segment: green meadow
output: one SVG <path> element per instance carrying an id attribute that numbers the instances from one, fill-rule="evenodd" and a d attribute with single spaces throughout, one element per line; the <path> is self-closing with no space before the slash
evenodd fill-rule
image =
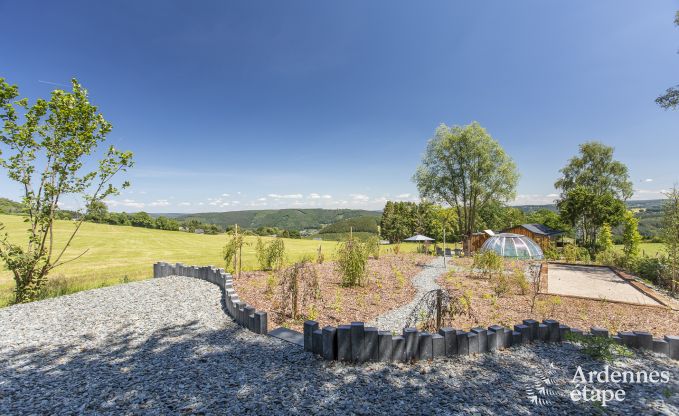
<path id="1" fill-rule="evenodd" d="M 59 295 L 131 281 L 146 279 L 152 277 L 152 264 L 157 261 L 180 262 L 190 265 L 213 265 L 223 268 L 222 249 L 226 241 L 226 235 L 207 235 L 124 226 L 97 224 L 85 222 L 63 258 L 71 259 L 88 250 L 83 256 L 53 270 L 50 276 L 46 297 Z M 293 239 L 284 239 L 288 263 L 306 256 L 315 256 L 320 245 L 326 260 L 332 260 L 338 243 L 334 241 L 320 241 Z M 25 231 L 28 227 L 20 216 L 0 215 L 0 223 L 4 224 L 11 241 L 19 243 L 25 241 Z M 0 307 L 11 303 L 14 281 L 10 273 L 4 267 L 0 273 Z M 246 237 L 242 263 L 244 271 L 258 269 L 255 250 L 256 237 Z M 71 221 L 56 221 L 55 238 L 57 248 L 64 245 L 73 226 Z M 416 244 L 401 244 L 401 252 L 412 252 L 416 250 Z"/>

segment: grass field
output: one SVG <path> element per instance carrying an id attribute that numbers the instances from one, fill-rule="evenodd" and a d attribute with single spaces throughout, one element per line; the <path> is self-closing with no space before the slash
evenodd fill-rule
<path id="1" fill-rule="evenodd" d="M 659 253 L 662 254 L 664 253 L 664 244 L 660 243 L 641 243 L 641 250 L 642 254 L 651 257 L 656 257 Z M 616 245 L 615 249 L 622 252 L 622 245 Z"/>
<path id="2" fill-rule="evenodd" d="M 226 240 L 225 235 L 204 235 L 122 226 L 84 223 L 65 256 L 66 259 L 75 257 L 84 251 L 89 251 L 80 258 L 56 269 L 49 275 L 53 285 L 58 285 L 53 294 L 63 294 L 130 281 L 150 278 L 152 274 L 152 264 L 157 261 L 180 262 L 191 265 L 213 265 L 223 268 L 222 249 Z M 290 263 L 306 255 L 315 255 L 320 244 L 327 260 L 332 260 L 338 243 L 331 241 L 317 241 L 293 239 L 285 239 L 286 254 Z M 20 216 L 0 215 L 0 223 L 4 224 L 12 242 L 24 242 L 26 225 Z M 0 306 L 5 306 L 11 301 L 14 281 L 10 273 L 4 267 L 0 273 Z M 258 268 L 255 253 L 256 237 L 247 237 L 243 253 L 243 269 L 254 270 Z M 73 225 L 68 221 L 58 221 L 55 230 L 55 238 L 58 247 L 63 245 Z M 414 244 L 401 244 L 401 252 L 414 252 L 418 246 Z"/>

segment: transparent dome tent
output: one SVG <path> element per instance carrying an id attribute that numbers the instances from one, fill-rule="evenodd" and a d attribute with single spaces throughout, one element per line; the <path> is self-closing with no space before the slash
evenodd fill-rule
<path id="1" fill-rule="evenodd" d="M 532 259 L 539 260 L 544 258 L 543 252 L 538 244 L 530 238 L 524 235 L 509 233 L 502 233 L 490 237 L 489 239 L 485 241 L 481 248 L 482 251 L 488 250 L 492 250 L 504 257 L 519 259 Z"/>

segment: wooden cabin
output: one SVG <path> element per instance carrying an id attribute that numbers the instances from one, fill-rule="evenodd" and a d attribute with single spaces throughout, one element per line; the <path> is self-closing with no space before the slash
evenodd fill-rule
<path id="1" fill-rule="evenodd" d="M 556 230 L 542 224 L 521 224 L 502 231 L 504 233 L 511 233 L 524 235 L 532 239 L 541 247 L 543 251 L 547 249 L 552 241 L 553 241 L 559 236 L 563 235 L 563 231 Z"/>
<path id="2" fill-rule="evenodd" d="M 469 236 L 463 239 L 463 250 L 466 255 L 469 255 L 479 250 L 485 241 L 496 233 L 490 230 L 485 230 L 482 232 L 476 232 Z"/>

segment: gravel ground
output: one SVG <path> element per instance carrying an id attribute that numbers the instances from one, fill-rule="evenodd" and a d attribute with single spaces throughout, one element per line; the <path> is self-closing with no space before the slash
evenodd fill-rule
<path id="1" fill-rule="evenodd" d="M 439 276 L 446 271 L 443 266 L 443 257 L 438 257 L 425 265 L 423 271 L 411 279 L 417 291 L 411 302 L 399 308 L 394 309 L 370 322 L 367 324 L 384 331 L 393 331 L 400 332 L 404 327 L 406 320 L 418 303 L 427 292 L 441 288 L 435 281 Z"/>
<path id="2" fill-rule="evenodd" d="M 0 414 L 258 414 L 524 414 L 598 414 L 600 408 L 590 403 L 573 403 L 567 393 L 577 364 L 586 370 L 603 368 L 603 364 L 589 359 L 572 346 L 539 345 L 472 357 L 460 357 L 410 365 L 377 363 L 359 366 L 321 362 L 295 346 L 272 338 L 253 334 L 234 325 L 221 311 L 219 288 L 192 278 L 170 277 L 100 289 L 0 310 Z M 626 384 L 621 386 L 627 394 L 624 403 L 610 403 L 606 409 L 611 414 L 679 414 L 679 362 L 648 355 L 618 360 L 612 367 L 619 369 L 670 371 L 669 384 Z"/>

